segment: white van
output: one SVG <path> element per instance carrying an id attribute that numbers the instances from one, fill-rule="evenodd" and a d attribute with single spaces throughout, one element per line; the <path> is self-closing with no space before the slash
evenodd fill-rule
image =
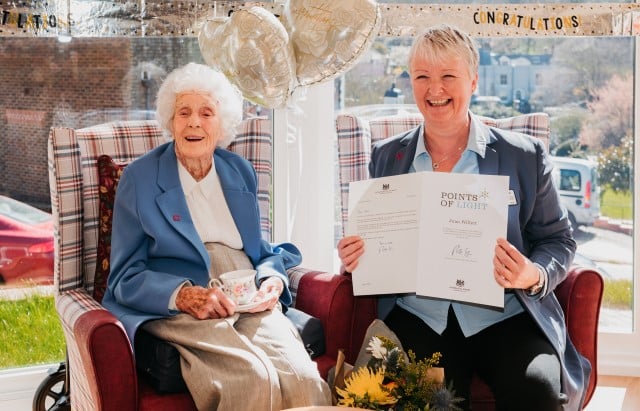
<path id="1" fill-rule="evenodd" d="M 600 190 L 598 180 L 598 175 L 595 162 L 589 160 L 573 158 L 552 156 L 551 158 L 555 166 L 553 172 L 553 178 L 561 198 L 562 204 L 567 208 L 570 221 L 575 230 L 579 225 L 592 226 L 600 214 Z"/>

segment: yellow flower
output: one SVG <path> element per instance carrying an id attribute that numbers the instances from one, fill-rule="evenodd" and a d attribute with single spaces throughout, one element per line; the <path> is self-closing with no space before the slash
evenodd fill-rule
<path id="1" fill-rule="evenodd" d="M 384 372 L 383 368 L 374 371 L 367 367 L 362 367 L 351 374 L 345 381 L 345 389 L 336 388 L 336 390 L 342 398 L 339 400 L 338 405 L 350 407 L 351 406 L 364 404 L 381 405 L 388 405 L 395 404 L 398 400 L 389 393 L 388 389 L 383 388 Z"/>

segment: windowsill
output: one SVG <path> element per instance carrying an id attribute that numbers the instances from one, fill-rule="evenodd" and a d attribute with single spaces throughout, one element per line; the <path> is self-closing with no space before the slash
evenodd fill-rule
<path id="1" fill-rule="evenodd" d="M 57 363 L 5 370 L 0 371 L 0 411 L 28 410 L 32 408 L 33 397 L 38 387 L 48 374 L 49 369 L 59 366 Z"/>

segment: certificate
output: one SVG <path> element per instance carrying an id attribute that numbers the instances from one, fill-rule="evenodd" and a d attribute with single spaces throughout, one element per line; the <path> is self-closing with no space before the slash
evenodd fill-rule
<path id="1" fill-rule="evenodd" d="M 359 259 L 358 266 L 351 275 L 354 282 L 354 291 L 355 295 L 416 292 L 416 276 L 418 260 L 416 258 L 420 224 L 421 181 L 419 173 L 412 173 L 401 176 L 386 177 L 349 183 L 349 204 L 347 233 L 360 235 L 365 242 L 365 252 Z"/>
<path id="2" fill-rule="evenodd" d="M 499 307 L 504 305 L 504 291 L 493 278 L 493 260 L 496 238 L 506 236 L 508 212 L 508 177 L 472 174 L 423 172 L 373 179 L 349 183 L 349 215 L 347 233 L 360 235 L 365 242 L 365 251 L 353 273 L 354 291 L 356 295 L 395 293 L 415 293 L 419 295 Z"/>

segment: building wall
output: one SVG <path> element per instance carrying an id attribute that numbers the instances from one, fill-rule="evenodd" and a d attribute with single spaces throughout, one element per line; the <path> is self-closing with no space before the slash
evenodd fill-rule
<path id="1" fill-rule="evenodd" d="M 127 116 L 133 112 L 153 108 L 157 89 L 162 78 L 170 70 L 189 61 L 201 61 L 196 39 L 172 38 L 147 38 L 143 39 L 115 38 L 75 38 L 69 43 L 60 43 L 54 38 L 16 38 L 0 37 L 0 148 L 0 193 L 32 204 L 44 209 L 50 209 L 47 163 L 47 139 L 51 126 L 80 127 Z M 143 72 L 147 72 L 147 79 L 143 82 Z"/>
<path id="2" fill-rule="evenodd" d="M 541 86 L 536 83 L 535 79 L 538 74 L 545 74 L 552 70 L 551 66 L 547 65 L 514 65 L 508 64 L 502 65 L 493 64 L 479 66 L 479 84 L 478 95 L 485 96 L 498 96 L 507 104 L 511 104 L 516 96 L 516 91 L 520 91 L 522 99 L 529 100 L 534 92 L 539 90 Z M 507 77 L 507 83 L 502 85 L 500 80 L 503 75 Z"/>

